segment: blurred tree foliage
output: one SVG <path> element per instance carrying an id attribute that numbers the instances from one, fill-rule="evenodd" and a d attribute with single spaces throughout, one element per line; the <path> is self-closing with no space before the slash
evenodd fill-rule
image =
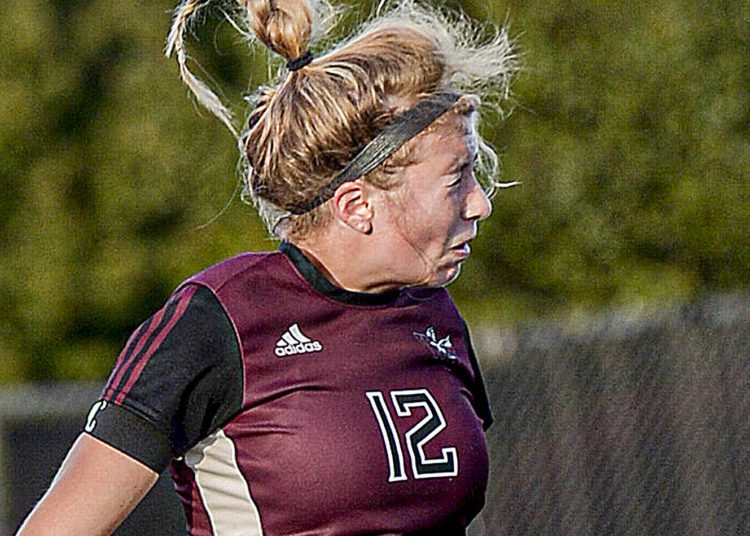
<path id="1" fill-rule="evenodd" d="M 691 299 L 706 292 L 746 289 L 750 280 L 750 184 L 750 7 L 743 1 L 583 2 L 570 0 L 482 2 L 450 2 L 483 21 L 509 22 L 522 51 L 525 67 L 515 86 L 515 111 L 505 122 L 490 116 L 483 123 L 484 133 L 503 154 L 505 178 L 522 181 L 523 185 L 497 194 L 494 217 L 485 223 L 472 258 L 452 290 L 470 321 L 510 322 L 618 305 L 636 306 Z M 173 287 L 188 275 L 239 251 L 274 248 L 254 213 L 237 199 L 236 151 L 230 135 L 206 113 L 198 110 L 177 78 L 176 65 L 160 54 L 174 4 L 162 1 L 127 3 L 93 0 L 4 0 L 0 6 L 4 29 L 0 36 L 0 297 L 0 381 L 105 377 L 128 333 L 163 302 Z M 264 55 L 252 53 L 228 24 L 209 19 L 192 43 L 192 53 L 230 102 L 238 103 L 273 72 Z"/>

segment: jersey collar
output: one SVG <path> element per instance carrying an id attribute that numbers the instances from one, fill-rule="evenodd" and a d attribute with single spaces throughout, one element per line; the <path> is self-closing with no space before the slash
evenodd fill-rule
<path id="1" fill-rule="evenodd" d="M 398 289 L 379 293 L 366 293 L 350 291 L 339 287 L 330 282 L 310 260 L 306 257 L 302 251 L 290 242 L 285 241 L 281 243 L 279 250 L 287 256 L 298 271 L 315 290 L 329 298 L 342 303 L 363 306 L 393 304 L 401 292 Z"/>

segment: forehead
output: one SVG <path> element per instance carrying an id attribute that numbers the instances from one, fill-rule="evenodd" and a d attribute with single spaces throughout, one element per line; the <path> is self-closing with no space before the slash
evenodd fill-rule
<path id="1" fill-rule="evenodd" d="M 429 130 L 419 137 L 416 144 L 416 160 L 421 161 L 438 158 L 459 157 L 468 153 L 473 154 L 476 149 L 476 136 L 474 126 L 474 119 L 472 115 L 462 115 L 450 114 L 445 116 L 432 125 Z"/>

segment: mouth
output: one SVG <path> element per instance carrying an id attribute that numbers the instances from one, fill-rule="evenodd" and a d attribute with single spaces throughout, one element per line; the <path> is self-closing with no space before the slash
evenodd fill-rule
<path id="1" fill-rule="evenodd" d="M 455 246 L 451 247 L 451 251 L 455 252 L 462 260 L 468 257 L 471 253 L 471 249 L 469 244 L 473 239 L 473 237 L 469 239 L 459 243 Z"/>

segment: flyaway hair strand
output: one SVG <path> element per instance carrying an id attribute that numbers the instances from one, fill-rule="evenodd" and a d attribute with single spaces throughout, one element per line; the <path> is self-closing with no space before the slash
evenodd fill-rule
<path id="1" fill-rule="evenodd" d="M 184 0 L 176 9 L 165 47 L 165 55 L 169 57 L 175 54 L 178 64 L 181 78 L 195 96 L 198 102 L 221 120 L 237 140 L 238 132 L 233 122 L 233 116 L 230 110 L 226 107 L 218 96 L 203 82 L 194 75 L 188 68 L 188 58 L 185 47 L 184 38 L 192 19 L 199 10 L 208 4 L 210 0 Z"/>

